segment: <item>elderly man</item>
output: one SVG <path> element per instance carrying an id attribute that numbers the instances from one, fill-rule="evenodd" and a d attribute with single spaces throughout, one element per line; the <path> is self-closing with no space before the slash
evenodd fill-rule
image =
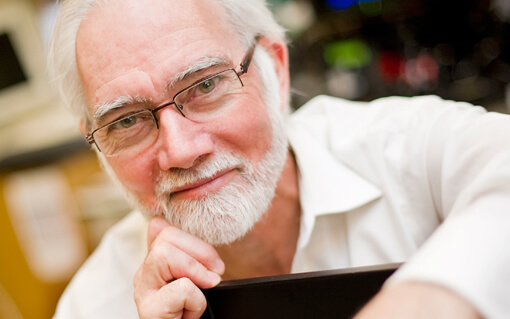
<path id="1" fill-rule="evenodd" d="M 59 303 L 55 318 L 199 318 L 207 305 L 200 288 L 213 288 L 220 280 L 408 261 L 385 285 L 379 294 L 358 314 L 357 318 L 507 318 L 510 314 L 510 255 L 505 243 L 510 242 L 510 141 L 510 118 L 462 103 L 447 102 L 434 97 L 381 99 L 367 104 L 350 102 L 324 96 L 316 98 L 291 115 L 287 115 L 289 84 L 287 50 L 282 29 L 275 23 L 263 0 L 66 0 L 62 5 L 50 55 L 56 80 L 65 102 L 81 117 L 81 129 L 111 177 L 121 186 L 136 210 L 108 232 L 100 246 L 73 279 Z"/>

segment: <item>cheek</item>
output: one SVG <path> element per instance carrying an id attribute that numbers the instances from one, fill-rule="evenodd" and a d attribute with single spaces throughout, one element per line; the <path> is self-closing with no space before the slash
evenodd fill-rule
<path id="1" fill-rule="evenodd" d="M 120 159 L 112 158 L 108 160 L 117 178 L 128 191 L 137 198 L 141 200 L 148 201 L 146 200 L 152 201 L 151 199 L 154 195 L 155 176 L 152 156 L 142 155 L 135 156 L 126 160 L 125 158 Z"/>
<path id="2" fill-rule="evenodd" d="M 270 148 L 272 139 L 272 130 L 270 121 L 266 107 L 261 99 L 252 97 L 248 97 L 240 103 L 238 108 L 229 116 L 218 121 L 215 127 L 217 142 L 221 147 L 239 154 L 249 159 L 254 166 L 261 160 Z"/>
<path id="3" fill-rule="evenodd" d="M 228 115 L 212 122 L 203 128 L 213 139 L 217 150 L 221 149 L 238 154 L 249 160 L 255 168 L 271 147 L 272 137 L 272 129 L 266 106 L 260 98 L 247 96 L 239 104 L 239 106 Z M 127 190 L 139 200 L 147 204 L 156 203 L 156 198 L 154 190 L 156 185 L 157 179 L 161 172 L 157 163 L 157 155 L 150 151 L 130 157 L 109 158 L 108 161 L 118 179 Z"/>

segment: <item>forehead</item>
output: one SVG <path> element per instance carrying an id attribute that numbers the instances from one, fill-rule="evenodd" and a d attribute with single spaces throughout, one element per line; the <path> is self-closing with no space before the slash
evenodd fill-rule
<path id="1" fill-rule="evenodd" d="M 81 24 L 76 41 L 76 58 L 81 79 L 89 105 L 93 105 L 125 94 L 142 96 L 153 94 L 143 90 L 159 91 L 167 79 L 207 56 L 215 56 L 232 57 L 240 47 L 221 7 L 213 0 L 110 0 L 103 4 L 92 9 Z M 123 92 L 137 89 L 141 92 Z"/>

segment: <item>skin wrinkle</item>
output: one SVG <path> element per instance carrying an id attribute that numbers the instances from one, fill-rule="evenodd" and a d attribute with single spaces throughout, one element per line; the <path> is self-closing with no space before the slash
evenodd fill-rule
<path id="1" fill-rule="evenodd" d="M 205 239 L 213 244 L 225 244 L 240 238 L 262 217 L 271 202 L 264 204 L 263 198 L 271 201 L 274 195 L 271 191 L 272 187 L 270 185 L 276 182 L 267 180 L 267 176 L 279 176 L 281 168 L 277 163 L 283 160 L 286 153 L 286 145 L 281 121 L 283 116 L 278 109 L 279 102 L 278 93 L 274 86 L 269 85 L 265 99 L 266 107 L 271 119 L 273 138 L 270 149 L 258 164 L 258 170 L 256 174 L 248 161 L 243 165 L 238 165 L 244 161 L 230 163 L 234 167 L 239 167 L 243 182 L 230 184 L 210 198 L 203 198 L 197 201 L 179 201 L 175 204 L 171 200 L 171 181 L 167 179 L 166 183 L 160 183 L 159 195 L 164 198 L 158 208 L 166 208 L 166 218 L 181 226 L 186 230 Z M 184 175 L 184 183 L 195 180 L 203 168 L 199 166 L 191 170 L 180 170 Z M 170 176 L 177 179 L 173 181 L 179 184 L 176 171 L 172 171 Z M 219 163 L 215 161 L 208 161 L 206 165 L 214 165 Z M 238 193 L 244 194 L 240 199 L 233 195 Z M 233 205 L 235 208 L 236 214 L 231 214 Z M 209 226 L 216 225 L 218 229 L 214 229 Z M 208 214 L 202 211 L 207 207 Z M 245 197 L 247 192 L 252 194 Z M 175 214 L 169 213 L 175 210 Z M 209 220 L 204 222 L 205 217 Z M 260 209 L 258 213 L 256 207 Z"/>
<path id="2" fill-rule="evenodd" d="M 187 38 L 191 38 L 189 36 L 191 33 L 195 43 L 186 44 L 179 49 L 179 51 L 185 51 L 188 46 L 203 43 L 204 48 L 210 46 L 210 41 L 209 37 L 204 37 L 198 32 L 194 32 L 195 29 L 199 30 L 198 25 L 193 27 L 186 27 L 180 30 L 178 30 L 169 35 L 166 35 L 158 39 L 152 40 L 150 47 L 153 47 L 158 44 L 162 45 L 166 43 L 175 43 L 180 37 L 184 37 L 180 35 L 185 33 Z M 92 83 L 96 82 L 97 87 L 101 87 L 109 84 L 109 82 L 104 82 L 102 79 L 101 74 L 94 74 L 87 82 L 82 76 L 82 83 Z M 119 39 L 118 43 L 112 43 L 116 50 L 121 49 L 122 52 L 126 52 L 130 54 L 130 50 L 124 47 L 125 41 Z M 104 67 L 103 72 L 110 73 L 114 73 L 118 72 L 118 65 L 114 63 Z M 153 55 L 145 56 L 141 60 L 141 65 L 150 60 L 155 56 L 159 55 L 163 52 L 155 52 Z M 78 58 L 78 69 L 88 69 L 87 65 L 81 65 L 82 61 Z M 228 56 L 230 51 L 223 51 L 213 52 L 215 54 Z M 99 99 L 97 93 L 95 97 L 96 103 Z M 89 104 L 96 104 L 89 98 Z M 189 58 L 186 55 L 184 59 Z"/>
<path id="3" fill-rule="evenodd" d="M 215 67 L 222 67 L 227 68 L 233 64 L 228 59 L 220 57 L 205 57 L 200 59 L 191 65 L 185 70 L 172 77 L 168 82 L 167 88 L 168 92 L 175 90 L 174 88 L 179 86 L 178 83 L 184 81 L 188 78 L 190 78 L 201 72 L 206 72 L 206 70 Z M 136 103 L 143 104 L 148 108 L 158 107 L 153 105 L 152 99 L 139 96 L 120 96 L 112 101 L 103 103 L 95 107 L 93 118 L 96 120 L 97 126 L 101 126 L 104 124 L 100 119 L 113 110 L 123 108 Z"/>
<path id="4" fill-rule="evenodd" d="M 169 80 L 167 85 L 169 92 L 175 87 L 178 82 L 181 82 L 188 78 L 192 77 L 196 74 L 207 69 L 214 67 L 223 67 L 227 68 L 234 64 L 230 60 L 222 57 L 203 57 L 191 65 L 185 70 L 177 74 Z"/>
<path id="5" fill-rule="evenodd" d="M 255 165 L 257 162 L 259 152 L 251 151 L 249 148 L 261 151 L 268 148 L 263 146 L 268 143 L 262 139 L 267 136 L 267 130 L 261 125 L 255 125 L 258 121 L 263 123 L 264 118 L 258 118 L 253 115 L 251 117 L 247 116 L 245 112 L 239 112 L 239 116 L 233 121 L 228 122 L 220 120 L 210 125 L 197 126 L 190 122 L 179 119 L 180 122 L 175 121 L 178 127 L 186 127 L 189 131 L 184 130 L 179 134 L 174 135 L 168 134 L 168 140 L 166 144 L 162 141 L 156 147 L 150 148 L 148 152 L 136 156 L 132 158 L 131 165 L 126 165 L 119 159 L 110 159 L 108 164 L 112 164 L 112 175 L 118 174 L 121 179 L 121 184 L 130 188 L 129 191 L 136 195 L 140 201 L 150 205 L 153 194 L 148 191 L 160 171 L 172 167 L 173 164 L 181 164 L 186 161 L 179 161 L 175 158 L 163 160 L 158 160 L 158 155 L 167 154 L 169 158 L 172 156 L 169 146 L 173 136 L 185 136 L 185 141 L 178 146 L 188 145 L 185 149 L 188 153 L 188 158 L 196 157 L 198 151 L 191 155 L 191 150 L 196 149 L 204 148 L 208 155 L 217 151 L 217 149 L 207 146 L 204 138 L 198 139 L 203 136 L 215 141 L 215 145 L 224 146 L 226 150 L 242 154 Z M 287 255 L 293 256 L 296 251 L 292 249 L 297 241 L 297 230 L 299 230 L 299 221 L 293 226 L 289 222 L 289 217 L 295 217 L 300 215 L 295 212 L 299 212 L 298 207 L 293 206 L 281 201 L 282 197 L 281 191 L 274 202 L 277 209 L 269 209 L 265 216 L 269 221 L 264 225 L 258 224 L 259 228 L 255 228 L 254 232 L 248 235 L 248 240 L 243 240 L 243 242 L 236 247 L 240 249 L 234 249 L 236 242 L 221 251 L 223 247 L 218 248 L 222 259 L 226 261 L 225 265 L 234 270 L 242 270 L 246 269 L 249 271 L 243 272 L 237 272 L 242 277 L 244 273 L 252 276 L 258 274 L 269 275 L 289 272 L 291 264 L 281 257 Z M 147 30 L 146 39 L 149 41 L 154 38 L 149 38 L 158 25 L 165 26 L 170 23 L 174 26 L 185 25 L 189 22 L 191 26 L 196 26 L 203 29 L 202 31 L 219 41 L 223 41 L 224 45 L 228 47 L 231 36 L 236 29 L 241 36 L 253 29 L 247 27 L 251 24 L 258 24 L 263 29 L 262 24 L 271 25 L 268 23 L 261 23 L 265 20 L 255 15 L 251 16 L 252 7 L 246 5 L 238 0 L 231 0 L 232 3 L 241 4 L 239 8 L 247 8 L 241 16 L 250 18 L 232 23 L 232 30 L 227 35 L 222 34 L 221 21 L 228 20 L 226 13 L 222 12 L 223 19 L 219 19 L 215 14 L 215 6 L 208 2 L 197 0 L 196 4 L 202 4 L 201 8 L 193 7 L 190 8 L 189 4 L 195 1 L 174 1 L 175 6 L 180 5 L 177 10 L 161 10 L 164 4 L 167 9 L 169 1 L 152 2 L 152 0 L 147 0 L 145 7 L 135 7 L 135 3 L 142 3 L 137 1 L 129 2 L 130 6 L 130 10 L 128 15 L 123 14 L 119 9 L 111 20 L 112 16 L 107 14 L 101 17 L 107 26 L 105 34 L 96 34 L 97 39 L 102 40 L 106 36 L 110 37 L 115 36 L 114 30 L 110 35 L 109 27 L 113 30 L 120 25 L 120 31 L 129 30 L 129 26 L 133 26 L 132 20 L 138 22 L 145 21 L 144 25 L 139 23 L 134 26 L 135 31 L 133 37 L 138 39 L 143 29 Z M 205 40 L 198 41 L 195 34 L 192 41 L 196 43 L 207 44 L 200 47 L 196 47 L 188 45 L 183 45 L 188 52 L 183 52 L 179 48 L 168 46 L 167 54 L 175 56 L 180 61 L 177 63 L 167 63 L 163 66 L 158 66 L 151 69 L 149 73 L 155 76 L 143 81 L 138 81 L 138 79 L 132 79 L 131 83 L 121 82 L 116 83 L 118 87 L 112 86 L 105 89 L 102 96 L 90 94 L 87 98 L 89 102 L 93 101 L 94 96 L 99 102 L 99 97 L 103 97 L 104 102 L 116 96 L 122 96 L 122 89 L 118 88 L 125 84 L 131 86 L 138 85 L 139 90 L 154 98 L 155 104 L 163 96 L 164 88 L 164 79 L 158 83 L 156 79 L 165 71 L 173 71 L 177 70 L 176 65 L 184 64 L 189 58 L 193 58 L 197 51 L 212 51 Z M 394 302 L 387 302 L 386 309 L 401 309 L 405 307 L 398 307 L 399 302 L 405 306 L 414 297 L 422 298 L 425 302 L 431 296 L 437 296 L 437 294 L 419 295 L 414 294 L 409 290 L 397 291 L 396 298 L 393 298 Z M 108 75 L 115 76 L 119 76 L 124 70 L 117 72 L 111 69 L 123 64 L 108 63 L 102 63 L 99 69 L 108 67 L 111 74 L 103 74 L 97 73 L 97 79 L 98 83 L 92 83 L 89 85 L 83 85 L 85 90 L 97 91 L 103 85 L 107 83 Z M 148 312 L 155 316 L 159 304 L 151 304 L 150 296 L 146 294 L 142 295 L 135 292 L 135 297 L 141 297 L 136 300 L 141 314 L 143 314 L 143 310 L 140 305 L 148 308 Z M 279 89 L 283 99 L 287 99 L 288 81 L 288 74 L 281 69 L 276 68 L 278 73 L 282 75 L 282 79 L 280 86 L 274 85 L 272 86 Z M 105 58 L 100 55 L 105 51 L 101 48 L 104 44 L 109 50 L 111 48 L 106 41 L 99 41 L 93 42 L 94 38 L 92 36 L 90 48 L 92 49 L 85 53 L 93 55 L 96 47 L 101 60 Z M 297 184 L 294 180 L 287 178 L 291 176 L 296 179 L 296 169 L 291 169 L 292 174 L 286 175 L 282 175 L 281 185 L 290 186 L 291 189 L 298 191 Z M 262 268 L 257 273 L 257 266 L 262 266 L 262 260 L 265 265 L 266 263 L 265 259 L 259 258 L 261 256 L 268 257 L 273 257 L 273 260 L 280 262 L 275 265 L 289 265 L 288 267 L 276 268 L 278 267 Z M 422 302 L 420 306 L 415 308 L 413 313 L 415 316 L 428 310 L 426 305 L 430 305 L 430 303 Z M 147 61 L 147 56 L 152 57 L 156 60 L 160 58 L 160 54 L 156 52 L 151 56 L 149 51 L 142 57 L 140 57 L 141 61 Z M 383 307 L 375 307 L 372 314 L 377 315 L 385 315 L 383 313 L 385 302 L 382 302 Z M 168 132 L 172 133 L 170 130 L 173 118 L 169 112 L 165 112 L 168 123 Z M 299 204 L 299 196 L 293 196 L 287 197 L 283 196 L 284 199 L 289 199 L 295 204 Z M 177 284 L 185 282 L 188 288 L 192 285 L 191 281 L 185 278 L 177 281 Z M 288 72 L 287 60 L 282 55 L 279 60 Z M 113 0 L 107 4 L 113 3 L 119 5 L 128 3 L 128 1 L 122 0 Z M 78 66 L 86 69 L 94 69 L 94 63 L 85 64 Z M 134 41 L 127 45 L 126 53 L 136 47 L 132 44 L 138 44 Z M 257 109 L 257 103 L 246 103 L 250 108 L 254 108 L 256 113 L 261 111 Z M 186 41 L 186 36 L 184 35 L 176 39 L 180 45 Z M 236 127 L 240 130 L 237 135 L 228 129 L 231 126 Z M 168 298 L 158 298 L 162 303 L 163 309 L 167 304 Z M 161 293 L 166 293 L 171 300 L 173 296 L 167 290 L 160 290 Z M 210 20 L 208 25 L 204 26 L 201 22 L 200 16 L 206 21 Z M 135 286 L 143 284 L 138 280 L 143 280 L 140 275 L 136 280 Z M 231 47 L 230 56 L 234 57 L 237 50 Z M 236 257 L 229 260 L 227 252 L 232 252 Z M 243 135 L 247 142 L 240 142 L 238 136 Z M 137 290 L 148 293 L 157 291 L 161 286 L 149 291 Z M 392 291 L 390 288 L 381 292 L 384 296 L 388 296 L 387 291 Z M 182 34 L 183 30 L 178 30 L 172 34 Z M 271 35 L 271 33 L 257 31 L 256 33 Z M 258 137 L 254 138 L 254 134 L 248 134 L 252 132 L 257 132 Z M 441 298 L 449 303 L 452 298 Z M 252 5 L 263 2 L 246 2 Z M 183 296 L 177 292 L 177 300 Z M 140 89 L 140 87 L 153 85 L 148 88 Z M 108 90 L 115 91 L 108 96 Z M 459 317 L 458 313 L 457 316 L 453 315 L 445 316 L 448 317 Z M 88 103 L 89 106 L 88 113 L 93 103 Z M 134 61 L 127 61 L 125 56 L 125 64 Z M 253 90 L 247 89 L 248 92 L 253 94 Z M 282 187 L 278 186 L 277 190 L 282 191 Z M 144 17 L 152 20 L 149 21 L 143 20 Z M 402 317 L 414 317 L 411 315 L 405 316 L 405 313 Z M 104 5 L 105 10 L 111 6 Z M 142 269 L 137 274 L 142 274 L 143 268 L 139 268 Z M 228 14 L 228 16 L 236 16 L 236 14 Z M 132 53 L 136 56 L 136 48 Z M 131 39 L 129 34 L 125 39 Z M 283 223 L 274 223 L 275 221 L 279 222 L 283 220 Z M 179 154 L 186 158 L 186 154 Z M 267 264 L 272 261 L 268 258 Z M 162 285 L 168 282 L 163 280 Z M 199 290 L 194 291 L 200 295 Z M 288 52 L 282 47 L 283 52 Z M 146 68 L 152 65 L 144 65 Z M 148 276 L 147 271 L 143 275 Z M 270 67 L 266 66 L 263 68 L 267 69 Z M 138 93 L 135 91 L 127 93 Z M 279 55 L 275 55 L 277 60 Z M 250 243 L 255 244 L 250 247 Z M 166 266 L 166 271 L 170 268 Z M 236 28 L 235 25 L 241 26 Z M 246 28 L 242 27 L 246 24 Z M 364 317 L 370 317 L 370 315 Z"/>
<path id="6" fill-rule="evenodd" d="M 179 81 L 179 77 L 178 79 L 176 74 L 168 81 L 167 86 L 163 92 L 163 96 L 167 96 L 169 91 L 171 90 L 174 85 L 175 87 L 175 83 Z M 101 84 L 99 83 L 95 83 L 99 86 L 97 90 L 98 94 L 96 94 L 95 100 L 98 101 L 100 100 L 99 96 L 102 89 L 103 88 L 104 88 L 109 91 L 109 86 L 114 84 L 110 81 Z M 155 88 L 155 86 L 153 81 L 155 80 L 150 77 L 146 77 L 146 81 L 151 81 L 152 87 Z M 124 96 L 143 96 L 144 94 L 139 93 L 137 94 L 133 94 L 121 95 Z M 226 61 L 230 61 L 230 59 L 222 57 L 217 57 L 217 59 L 224 60 L 224 61 L 220 62 L 223 64 L 225 60 Z M 90 81 L 91 83 L 96 81 L 99 77 L 99 75 L 95 75 Z M 179 75 L 179 74 L 187 72 L 191 72 L 189 70 L 185 70 L 178 73 L 179 76 L 183 78 L 186 74 Z M 232 63 L 228 63 L 228 67 L 233 67 Z M 162 102 L 165 99 L 162 97 L 157 100 L 161 99 Z M 101 105 L 106 103 L 95 103 Z M 110 67 L 110 66 L 106 68 L 107 71 Z M 116 66 L 114 65 L 112 66 L 111 67 L 113 68 Z M 172 87 L 168 88 L 170 84 Z M 150 100 L 152 101 L 152 97 Z M 158 105 L 160 104 L 162 103 L 158 103 Z M 196 60 L 195 62 L 192 63 L 196 63 Z M 91 103 L 89 104 L 95 104 Z"/>
<path id="7" fill-rule="evenodd" d="M 204 223 L 199 216 L 203 214 L 181 214 L 183 213 L 174 215 L 174 222 L 179 224 L 184 222 L 189 225 L 195 225 L 199 228 L 191 232 L 196 234 L 201 233 L 208 234 L 206 238 L 211 242 L 219 243 L 223 243 L 231 241 L 238 237 L 239 233 L 233 232 L 231 230 L 227 232 L 225 228 L 219 228 L 224 230 L 219 233 L 213 231 L 208 227 L 205 226 L 211 224 L 212 220 L 208 222 Z M 244 202 L 237 199 L 231 198 L 225 194 L 218 194 L 217 199 L 223 202 L 222 207 L 227 203 L 234 203 L 237 209 L 236 210 L 242 209 L 242 211 L 251 211 L 252 207 L 258 207 L 261 201 L 251 198 Z M 233 185 L 228 188 L 230 193 L 235 189 L 234 193 L 245 192 L 247 185 L 252 185 L 247 188 L 255 187 L 254 191 L 257 193 L 265 193 L 264 187 L 261 187 L 252 181 L 250 181 L 250 175 L 253 174 L 252 169 L 245 170 L 239 175 L 243 176 L 242 179 L 247 184 L 243 185 L 244 183 Z M 171 187 L 164 192 L 165 186 L 157 192 L 163 197 L 162 200 L 141 210 L 154 212 L 157 211 L 165 211 L 164 207 L 169 203 L 171 198 L 170 191 Z M 236 227 L 233 228 L 241 231 L 240 233 L 245 233 L 256 220 L 262 216 L 257 217 L 244 215 L 238 219 L 245 221 L 252 221 L 247 223 L 242 222 L 243 226 L 238 222 Z M 233 217 L 223 213 L 220 215 L 215 215 L 215 217 L 211 216 L 212 219 L 217 221 L 215 223 L 222 221 L 223 225 L 228 225 L 233 223 Z M 204 205 L 204 199 L 197 202 L 190 202 L 186 201 L 190 207 L 192 211 L 198 210 L 198 208 Z M 275 105 L 269 105 L 271 106 L 266 106 L 270 112 L 275 116 L 279 117 L 282 115 L 276 115 L 280 111 L 277 111 L 278 107 Z M 279 99 L 275 97 L 276 92 L 274 90 L 273 86 L 270 86 L 273 94 L 269 95 L 273 97 L 265 97 L 270 101 L 278 103 Z M 167 172 L 175 177 L 176 172 L 175 168 Z M 183 220 L 182 216 L 188 216 L 189 220 Z M 282 133 L 273 132 L 278 136 L 283 136 Z M 279 173 L 275 172 L 276 173 L 268 175 L 279 176 Z M 159 177 L 157 185 L 162 182 Z M 261 211 L 265 211 L 268 207 L 264 207 Z M 167 188 L 170 184 L 164 183 Z M 276 124 L 273 119 L 273 125 L 277 125 Z M 196 177 L 196 176 L 191 179 L 192 182 Z M 138 206 L 140 206 L 141 202 L 138 202 Z M 215 162 L 209 162 L 210 165 Z M 189 170 L 180 170 L 184 172 Z M 168 215 L 167 217 L 170 221 L 171 220 Z M 275 147 L 274 143 L 272 147 Z M 280 163 L 280 160 L 276 161 Z M 271 195 L 268 199 L 272 197 Z"/>
<path id="8" fill-rule="evenodd" d="M 144 104 L 150 107 L 151 103 L 151 100 L 144 97 L 138 96 L 121 96 L 112 101 L 104 103 L 95 108 L 96 109 L 94 113 L 93 117 L 97 122 L 98 125 L 101 125 L 101 118 L 108 114 L 110 112 L 116 109 L 123 108 L 133 104 Z"/>
<path id="9" fill-rule="evenodd" d="M 90 64 L 91 68 L 81 69 L 88 97 L 96 97 L 98 101 L 107 101 L 122 96 L 144 96 L 152 98 L 153 105 L 159 105 L 169 97 L 166 90 L 170 76 L 188 68 L 190 64 L 203 59 L 204 55 L 227 57 L 234 62 L 228 66 L 237 69 L 248 49 L 234 35 L 233 30 L 228 31 L 219 24 L 212 23 L 217 20 L 212 10 L 205 10 L 210 22 L 200 26 L 196 34 L 185 37 L 179 26 L 192 23 L 180 14 L 174 17 L 175 23 L 169 23 L 169 16 L 159 14 L 163 8 L 151 6 L 145 6 L 153 14 L 146 25 L 166 25 L 162 28 L 146 35 L 130 28 L 138 28 L 124 20 L 118 21 L 109 14 L 109 10 L 91 13 L 89 23 L 82 26 L 82 32 L 78 39 L 78 47 L 85 46 L 89 54 L 80 57 L 83 66 Z M 246 87 L 243 96 L 229 115 L 207 123 L 198 124 L 184 119 L 164 108 L 160 114 L 161 125 L 158 139 L 143 151 L 129 156 L 109 157 L 104 160 L 135 202 L 145 204 L 146 215 L 152 216 L 162 210 L 153 210 L 159 200 L 154 189 L 160 176 L 171 168 L 190 168 L 200 156 L 215 158 L 222 149 L 229 153 L 238 154 L 259 171 L 261 161 L 272 147 L 272 131 L 268 113 L 263 111 L 267 106 L 263 98 L 263 89 L 260 85 L 257 68 L 252 68 L 243 78 Z M 132 41 L 124 45 L 129 51 L 136 41 L 149 45 L 142 50 L 134 50 L 131 55 L 119 56 L 115 46 L 124 44 L 121 40 L 129 37 Z M 106 30 L 112 33 L 120 33 L 120 41 L 98 46 L 101 33 Z M 212 241 L 228 242 L 239 236 L 239 228 L 233 225 L 226 225 L 231 228 L 229 239 L 215 237 L 223 232 L 210 233 Z M 231 192 L 239 196 L 246 178 L 233 173 Z M 245 206 L 252 223 L 256 220 L 256 216 L 268 208 L 258 206 L 257 213 L 247 207 L 260 200 L 248 200 Z M 272 195 L 256 186 L 253 192 L 264 198 L 270 204 Z M 217 196 L 219 200 L 231 206 L 231 210 L 237 211 L 237 200 L 228 200 L 223 196 Z M 280 109 L 279 99 L 272 99 L 275 104 L 272 108 L 278 113 Z M 262 174 L 277 178 L 280 174 L 278 167 L 274 173 Z M 280 154 L 278 162 L 277 166 L 284 165 L 286 159 Z M 95 18 L 104 19 L 105 25 L 94 24 Z M 104 60 L 99 63 L 91 63 L 96 56 Z M 153 41 L 163 39 L 156 47 L 150 46 Z M 184 8 L 190 9 L 190 2 L 181 2 Z M 122 7 L 125 1 L 114 1 Z M 280 150 L 286 155 L 285 144 Z M 136 56 L 143 60 L 142 64 L 137 62 Z M 225 216 L 224 211 L 220 208 L 219 214 Z M 164 2 L 160 2 L 162 7 L 169 6 Z M 280 87 L 275 80 L 274 88 Z M 89 81 L 98 75 L 98 80 Z M 169 32 L 175 35 L 168 37 Z"/>

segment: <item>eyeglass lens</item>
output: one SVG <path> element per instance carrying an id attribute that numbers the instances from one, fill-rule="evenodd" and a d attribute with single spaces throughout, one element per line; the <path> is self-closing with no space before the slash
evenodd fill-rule
<path id="1" fill-rule="evenodd" d="M 237 99 L 243 92 L 243 85 L 235 70 L 229 69 L 208 77 L 178 93 L 174 99 L 175 105 L 182 113 L 187 118 L 193 121 L 202 122 L 208 121 L 225 114 L 229 107 L 232 106 Z M 157 120 L 152 110 L 146 110 L 136 112 L 120 119 L 94 132 L 93 137 L 99 149 L 108 156 L 118 155 L 128 152 L 134 152 L 138 151 L 154 142 L 158 135 Z"/>

